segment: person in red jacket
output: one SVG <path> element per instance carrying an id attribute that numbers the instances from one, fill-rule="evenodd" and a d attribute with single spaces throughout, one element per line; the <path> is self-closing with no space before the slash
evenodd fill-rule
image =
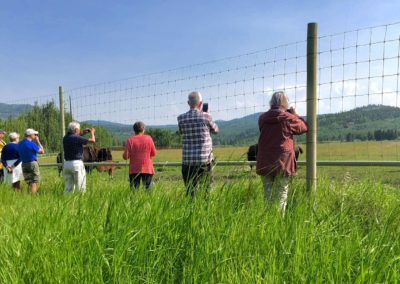
<path id="1" fill-rule="evenodd" d="M 274 93 L 270 101 L 270 110 L 260 115 L 258 122 L 260 133 L 258 143 L 258 148 L 256 168 L 257 174 L 261 176 L 264 188 L 264 195 L 266 200 L 275 200 L 279 199 L 279 207 L 283 212 L 286 208 L 290 177 L 296 175 L 296 165 L 295 156 L 293 135 L 299 135 L 304 133 L 308 130 L 306 122 L 298 115 L 293 107 L 288 110 L 288 98 L 284 92 L 280 91 Z"/>
<path id="2" fill-rule="evenodd" d="M 134 135 L 128 138 L 125 144 L 125 148 L 123 154 L 123 159 L 125 160 L 129 159 L 129 176 L 130 186 L 132 190 L 137 189 L 140 185 L 140 180 L 146 189 L 150 189 L 152 184 L 152 178 L 154 174 L 154 169 L 151 157 L 152 159 L 156 154 L 156 149 L 153 141 L 150 135 L 144 135 L 145 127 L 144 122 L 138 121 L 133 125 Z"/>

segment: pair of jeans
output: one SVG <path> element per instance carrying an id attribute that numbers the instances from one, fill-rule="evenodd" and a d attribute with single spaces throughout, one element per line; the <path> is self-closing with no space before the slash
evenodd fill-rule
<path id="1" fill-rule="evenodd" d="M 151 188 L 152 184 L 152 180 L 153 174 L 139 173 L 131 173 L 133 174 L 129 174 L 130 188 L 133 190 L 139 188 L 140 184 L 141 180 L 142 182 L 142 183 L 147 190 Z"/>
<path id="2" fill-rule="evenodd" d="M 197 189 L 200 187 L 205 189 L 205 193 L 207 196 L 212 179 L 212 168 L 211 164 L 197 165 L 190 165 L 182 164 L 182 175 L 186 189 L 186 195 L 189 195 L 193 197 L 196 193 Z"/>

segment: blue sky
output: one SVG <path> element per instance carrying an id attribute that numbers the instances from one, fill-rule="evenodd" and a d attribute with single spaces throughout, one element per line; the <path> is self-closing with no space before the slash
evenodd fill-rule
<path id="1" fill-rule="evenodd" d="M 44 95 L 55 92 L 58 85 L 63 85 L 67 88 L 128 77 L 138 74 L 168 69 L 175 67 L 266 48 L 280 44 L 304 39 L 307 22 L 315 21 L 319 23 L 320 33 L 327 34 L 362 27 L 399 21 L 400 1 L 304 1 L 104 1 L 76 0 L 60 1 L 2 1 L 0 13 L 0 81 L 1 102 L 11 96 L 15 98 Z"/>
<path id="2" fill-rule="evenodd" d="M 87 0 L 51 1 L 7 1 L 3 0 L 0 11 L 0 102 L 33 103 L 36 97 L 57 93 L 58 85 L 63 85 L 66 90 L 95 83 L 112 81 L 145 73 L 154 72 L 268 48 L 287 43 L 305 40 L 307 22 L 319 23 L 319 36 L 399 21 L 400 1 L 302 1 L 239 1 L 235 0 L 207 1 L 96 1 Z M 116 109 L 121 108 L 120 104 L 127 108 L 127 115 L 118 120 L 132 121 L 127 103 L 103 100 L 99 104 L 113 105 Z M 100 107 L 92 113 L 82 107 L 82 101 L 76 101 L 77 107 L 90 118 L 101 112 Z M 236 105 L 249 104 L 250 98 L 241 101 L 239 96 L 234 96 Z M 183 103 L 174 110 L 178 114 L 185 107 L 184 98 Z M 234 117 L 229 110 L 225 110 L 225 119 Z M 84 94 L 91 94 L 99 90 L 83 89 Z M 208 99 L 220 103 L 220 93 L 217 97 Z M 124 92 L 132 98 L 140 94 Z M 104 115 L 96 119 L 111 119 Z M 172 122 L 176 113 L 170 112 Z M 141 111 L 148 113 L 151 106 Z M 262 108 L 267 104 L 263 97 Z M 158 109 L 153 109 L 155 119 Z M 230 92 L 229 87 L 221 93 Z M 162 80 L 162 77 L 147 80 Z M 329 111 L 332 106 L 323 106 Z M 237 113 L 237 117 L 248 113 Z M 153 120 L 155 124 L 165 122 Z M 114 109 L 109 109 L 109 113 L 114 113 Z M 147 89 L 148 94 L 154 90 Z M 86 105 L 90 107 L 91 100 Z"/>

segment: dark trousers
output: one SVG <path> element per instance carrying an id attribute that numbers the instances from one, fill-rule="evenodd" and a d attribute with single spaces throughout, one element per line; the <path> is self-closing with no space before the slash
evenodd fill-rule
<path id="1" fill-rule="evenodd" d="M 195 194 L 198 188 L 205 188 L 205 193 L 207 196 L 212 179 L 212 169 L 211 164 L 199 165 L 188 165 L 182 164 L 182 174 L 184 182 L 186 189 L 186 194 L 193 197 Z"/>
<path id="2" fill-rule="evenodd" d="M 0 169 L 0 183 L 4 181 L 4 173 L 3 169 Z"/>
<path id="3" fill-rule="evenodd" d="M 134 173 L 129 175 L 130 187 L 132 189 L 137 189 L 140 185 L 140 181 L 142 181 L 143 186 L 144 184 L 145 189 L 150 189 L 150 188 L 152 184 L 152 180 L 153 174 L 139 173 Z"/>

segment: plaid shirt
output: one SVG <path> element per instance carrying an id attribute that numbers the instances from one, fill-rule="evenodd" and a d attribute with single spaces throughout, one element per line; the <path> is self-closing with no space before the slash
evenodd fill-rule
<path id="1" fill-rule="evenodd" d="M 187 112 L 178 116 L 178 124 L 179 130 L 182 135 L 182 164 L 193 164 L 195 165 L 208 164 L 213 160 L 212 145 L 211 133 L 218 133 L 219 130 L 217 125 L 213 122 L 211 114 L 194 109 L 192 109 Z"/>

